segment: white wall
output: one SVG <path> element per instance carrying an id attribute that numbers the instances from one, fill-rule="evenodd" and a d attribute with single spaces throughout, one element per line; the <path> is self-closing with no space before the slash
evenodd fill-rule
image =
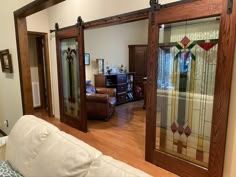
<path id="1" fill-rule="evenodd" d="M 5 49 L 9 49 L 12 56 L 13 68 L 13 74 L 7 74 L 0 72 L 0 125 L 5 120 L 9 120 L 9 128 L 0 127 L 7 133 L 9 133 L 12 127 L 16 121 L 22 114 L 22 107 L 20 87 L 19 74 L 17 54 L 16 46 L 15 33 L 14 19 L 13 12 L 21 7 L 26 4 L 33 0 L 12 0 L 8 1 L 0 0 L 0 20 L 1 24 L 0 33 L 0 50 Z"/>
<path id="2" fill-rule="evenodd" d="M 96 59 L 103 58 L 105 67 L 107 66 L 112 67 L 118 67 L 122 64 L 128 68 L 129 68 L 129 54 L 128 45 L 143 44 L 148 44 L 148 20 L 144 20 L 140 21 L 124 24 L 107 27 L 94 29 L 90 30 L 85 30 L 85 49 L 86 53 L 90 53 L 90 65 L 86 65 L 86 80 L 90 80 L 94 81 L 94 74 L 96 74 Z"/>
<path id="3" fill-rule="evenodd" d="M 29 37 L 29 50 L 30 64 L 31 80 L 31 82 L 39 82 L 38 66 L 38 60 L 36 44 L 36 37 L 31 35 Z"/>
<path id="4" fill-rule="evenodd" d="M 30 16 L 29 16 L 26 18 L 27 22 L 27 30 L 30 31 L 36 32 L 49 33 L 49 24 L 48 13 L 48 9 L 41 11 Z"/>

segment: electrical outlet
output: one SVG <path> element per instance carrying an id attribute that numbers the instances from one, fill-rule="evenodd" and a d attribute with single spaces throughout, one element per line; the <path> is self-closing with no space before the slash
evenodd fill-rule
<path id="1" fill-rule="evenodd" d="M 7 128 L 9 125 L 9 124 L 8 120 L 4 120 L 3 123 Z"/>

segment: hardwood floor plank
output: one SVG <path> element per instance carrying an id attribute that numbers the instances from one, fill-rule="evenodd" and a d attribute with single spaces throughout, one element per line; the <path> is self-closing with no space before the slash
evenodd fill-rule
<path id="1" fill-rule="evenodd" d="M 124 162 L 134 167 L 142 170 L 151 175 L 155 177 L 177 177 L 177 176 L 148 162 L 144 161 L 145 147 L 145 126 L 146 112 L 142 109 L 143 101 L 137 101 L 139 102 L 134 102 L 117 106 L 115 112 L 113 116 L 109 121 L 93 120 L 88 120 L 88 125 L 89 133 L 84 133 L 79 131 L 61 122 L 57 119 L 48 117 L 46 114 L 39 112 L 34 114 L 39 117 L 40 117 L 56 126 L 61 130 L 66 132 L 72 135 L 94 147 L 102 152 L 106 155 L 112 156 L 114 158 Z"/>

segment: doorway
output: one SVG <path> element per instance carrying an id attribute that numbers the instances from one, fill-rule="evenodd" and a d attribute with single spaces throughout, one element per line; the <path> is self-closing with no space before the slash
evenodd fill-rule
<path id="1" fill-rule="evenodd" d="M 86 68 L 86 78 L 88 85 L 87 93 L 91 91 L 90 86 L 95 86 L 96 94 L 102 93 L 105 97 L 106 91 L 101 89 L 111 90 L 115 89 L 116 93 L 111 96 L 110 99 L 116 98 L 116 103 L 114 111 L 111 115 L 109 111 L 113 112 L 112 107 L 109 107 L 109 99 L 107 99 L 108 104 L 105 102 L 101 103 L 95 93 L 92 100 L 91 94 L 89 94 L 89 99 L 87 99 L 88 127 L 90 133 L 97 137 L 98 136 L 102 137 L 106 134 L 113 138 L 104 138 L 103 142 L 106 142 L 112 150 L 117 152 L 115 156 L 123 156 L 125 150 L 130 158 L 144 159 L 145 145 L 146 110 L 144 108 L 144 99 L 143 80 L 146 75 L 147 47 L 148 39 L 148 19 L 144 19 L 117 25 L 111 24 L 104 27 L 85 30 L 85 53 L 90 53 L 90 64 L 85 66 Z M 112 70 L 109 75 L 108 70 Z M 99 63 L 100 59 L 103 61 Z"/>
<path id="2" fill-rule="evenodd" d="M 32 91 L 33 109 L 33 113 L 39 115 L 46 115 L 52 117 L 52 111 L 51 86 L 50 82 L 51 83 L 49 66 L 48 55 L 47 56 L 48 50 L 48 43 L 47 38 L 48 34 L 46 33 L 32 32 L 28 32 L 29 53 L 30 65 L 30 69 L 31 83 Z"/>

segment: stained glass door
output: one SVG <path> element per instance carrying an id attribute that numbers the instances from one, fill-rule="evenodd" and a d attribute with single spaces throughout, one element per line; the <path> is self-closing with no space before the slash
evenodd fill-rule
<path id="1" fill-rule="evenodd" d="M 85 68 L 83 57 L 84 59 L 84 48 L 83 33 L 83 29 L 78 29 L 75 27 L 70 28 L 56 32 L 57 41 L 58 75 L 59 84 L 60 106 L 60 115 L 61 121 L 71 126 L 83 131 L 87 132 L 86 115 L 85 89 L 85 79 L 84 66 Z"/>
<path id="2" fill-rule="evenodd" d="M 210 146 L 212 119 L 216 70 L 220 17 L 214 17 L 197 20 L 187 21 L 167 24 L 163 24 L 159 31 L 159 47 L 157 81 L 156 134 L 156 149 L 193 163 L 197 164 L 203 167 L 208 167 Z"/>
<path id="3" fill-rule="evenodd" d="M 183 177 L 198 177 L 221 176 L 214 168 L 213 164 L 217 161 L 215 154 L 219 145 L 214 142 L 226 141 L 218 136 L 225 134 L 221 130 L 217 129 L 217 122 L 228 116 L 225 110 L 220 108 L 224 101 L 216 96 L 215 89 L 219 92 L 220 84 L 223 80 L 219 64 L 226 60 L 221 56 L 217 56 L 221 53 L 218 51 L 219 47 L 222 53 L 222 48 L 219 37 L 220 32 L 220 26 L 222 23 L 221 8 L 210 9 L 213 5 L 217 7 L 222 7 L 222 1 L 210 1 L 204 0 L 200 2 L 193 2 L 160 9 L 149 13 L 149 48 L 147 78 L 147 107 L 146 140 L 145 159 L 159 166 L 175 173 Z M 217 112 L 224 112 L 225 114 L 218 115 Z M 221 163 L 217 163 L 222 165 L 222 158 Z M 221 170 L 224 167 L 220 166 Z"/>

